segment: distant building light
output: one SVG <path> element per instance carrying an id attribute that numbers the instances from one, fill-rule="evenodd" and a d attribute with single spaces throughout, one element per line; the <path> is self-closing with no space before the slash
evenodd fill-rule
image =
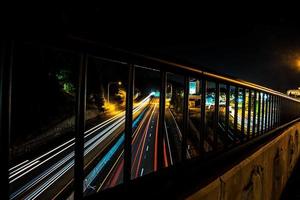
<path id="1" fill-rule="evenodd" d="M 194 95 L 192 94 L 196 94 L 196 89 L 197 85 L 196 87 L 196 82 L 189 82 L 189 94 Z"/>
<path id="2" fill-rule="evenodd" d="M 287 90 L 287 95 L 292 97 L 299 98 L 300 98 L 300 87 L 297 88 L 299 89 L 295 89 Z"/>

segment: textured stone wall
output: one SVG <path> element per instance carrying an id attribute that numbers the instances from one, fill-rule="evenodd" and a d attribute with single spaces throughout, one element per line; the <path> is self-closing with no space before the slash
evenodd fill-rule
<path id="1" fill-rule="evenodd" d="M 286 183 L 300 155 L 300 122 L 296 123 L 296 124 L 284 131 L 284 133 L 265 145 L 249 157 L 238 164 L 203 188 L 187 198 L 189 200 L 194 200 L 198 199 L 205 200 L 275 200 L 279 199 Z"/>

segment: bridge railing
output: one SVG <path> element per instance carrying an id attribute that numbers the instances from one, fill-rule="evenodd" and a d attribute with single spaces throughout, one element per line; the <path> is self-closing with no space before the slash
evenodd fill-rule
<path id="1" fill-rule="evenodd" d="M 21 45 L 37 46 L 42 49 L 55 49 L 55 51 L 70 52 L 74 54 L 79 58 L 77 63 L 79 67 L 72 68 L 78 76 L 78 82 L 76 86 L 75 139 L 75 154 L 74 179 L 71 186 L 65 188 L 69 191 L 74 191 L 75 199 L 80 199 L 84 197 L 84 192 L 82 188 L 90 188 L 89 193 L 93 193 L 94 186 L 85 185 L 87 173 L 85 169 L 85 131 L 87 112 L 87 94 L 89 79 L 90 64 L 92 59 L 114 65 L 120 65 L 125 71 L 126 81 L 124 85 L 126 94 L 124 120 L 123 167 L 119 167 L 122 171 L 121 184 L 115 187 L 99 192 L 111 194 L 119 188 L 125 188 L 129 191 L 133 191 L 137 183 L 152 182 L 162 172 L 167 173 L 179 167 L 189 166 L 196 161 L 205 162 L 213 158 L 224 154 L 229 151 L 254 141 L 279 127 L 300 117 L 300 101 L 292 98 L 280 92 L 252 83 L 212 72 L 201 70 L 201 67 L 185 65 L 101 45 L 87 40 L 72 37 L 67 39 L 52 41 L 46 40 L 32 41 L 17 40 L 3 43 L 1 71 L 1 82 L 1 138 L 2 155 L 8 155 L 8 143 L 11 132 L 12 118 L 10 109 L 15 106 L 12 96 L 14 81 L 12 74 L 15 64 L 18 60 L 14 53 Z M 154 158 L 147 158 L 155 163 L 153 169 L 149 170 L 149 174 L 144 176 L 142 171 L 147 170 L 146 163 L 144 168 L 133 170 L 134 155 L 143 155 L 143 150 L 138 154 L 133 142 L 135 130 L 133 125 L 136 120 L 135 112 L 138 95 L 137 88 L 140 92 L 140 98 L 144 97 L 152 89 L 151 103 L 158 105 L 153 108 L 153 116 L 157 113 L 157 117 L 149 118 L 149 127 L 152 119 L 158 122 L 152 126 L 157 126 L 157 135 L 153 145 L 154 150 L 151 150 L 151 141 L 146 148 L 153 153 Z M 148 79 L 148 86 L 138 86 L 141 77 Z M 1 180 L 9 187 L 7 171 Z M 111 75 L 106 82 L 117 81 Z M 118 135 L 116 144 L 122 143 Z M 150 130 L 146 129 L 146 134 L 151 134 Z M 134 176 L 135 173 L 140 173 L 140 176 Z M 111 166 L 112 170 L 119 171 Z"/>

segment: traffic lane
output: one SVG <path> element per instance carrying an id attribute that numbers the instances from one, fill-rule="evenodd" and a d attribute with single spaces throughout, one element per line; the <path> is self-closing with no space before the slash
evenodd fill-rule
<path id="1" fill-rule="evenodd" d="M 182 142 L 182 135 L 178 124 L 171 110 L 169 108 L 167 109 L 166 110 L 165 116 L 166 128 L 166 133 L 168 137 L 168 138 L 170 140 L 166 140 L 166 147 L 169 163 L 178 162 L 181 160 Z"/>
<path id="2" fill-rule="evenodd" d="M 45 181 L 63 167 L 73 158 L 67 159 L 69 160 L 64 159 L 69 155 L 73 153 L 74 155 L 74 147 L 71 140 L 66 143 L 68 145 L 62 145 L 56 148 L 51 151 L 45 156 L 41 155 L 41 159 L 35 159 L 32 161 L 36 160 L 35 165 L 31 165 L 25 173 L 21 173 L 22 177 L 19 178 L 10 184 L 10 189 L 12 193 L 23 187 L 25 183 L 31 183 L 29 182 L 36 183 L 25 191 L 27 192 L 23 192 L 22 196 L 34 190 L 34 188 L 39 187 L 43 181 Z M 113 123 L 121 117 L 119 114 L 119 116 L 111 120 L 107 124 L 103 124 L 100 128 L 87 134 L 88 138 L 92 138 L 93 137 L 106 128 L 112 123 Z M 48 173 L 49 168 L 52 168 L 55 164 L 60 162 L 61 163 L 58 167 L 51 171 L 51 173 Z M 44 175 L 47 174 L 47 176 Z"/>
<path id="3" fill-rule="evenodd" d="M 112 187 L 122 182 L 123 170 L 123 159 L 124 147 L 122 143 L 122 147 L 121 145 L 118 150 L 109 161 L 98 176 L 97 177 L 91 188 L 95 188 L 94 191 L 99 191 L 104 189 L 107 188 Z M 136 112 L 135 112 L 133 117 L 134 119 L 133 126 L 134 134 L 136 129 L 139 129 L 147 117 L 148 117 L 149 113 L 150 106 L 147 105 L 143 107 L 143 108 Z M 88 191 L 85 193 L 92 193 L 93 191 Z M 106 147 L 103 149 L 110 149 L 110 147 Z M 86 171 L 88 172 L 92 170 L 91 169 Z M 122 131 L 124 135 L 124 128 Z M 115 142 L 111 142 L 112 145 Z"/>
<path id="4" fill-rule="evenodd" d="M 99 185 L 97 187 L 97 191 L 99 191 L 107 188 L 112 187 L 120 183 L 122 183 L 123 179 L 123 168 L 124 162 L 123 157 L 124 151 L 122 148 L 121 154 L 123 155 L 117 155 L 117 158 L 112 166 L 112 169 L 107 170 L 107 174 L 106 175 L 103 179 L 99 181 Z M 137 124 L 133 124 L 133 133 L 132 137 L 133 137 L 132 141 L 132 145 L 137 143 L 134 141 L 139 140 L 140 140 L 141 135 L 139 130 L 143 129 L 146 125 L 147 120 L 148 121 L 153 108 L 154 107 L 150 105 L 148 106 L 147 106 L 143 112 L 137 114 L 140 115 L 135 117 L 135 120 L 138 120 Z M 138 119 L 141 115 L 142 119 Z"/>
<path id="5" fill-rule="evenodd" d="M 60 166 L 51 172 L 52 173 L 56 176 L 57 175 L 56 171 L 59 171 L 59 173 L 61 169 L 59 169 L 65 167 L 62 165 L 70 160 L 66 160 L 62 162 L 59 160 L 59 156 L 66 157 L 65 154 L 68 154 L 67 150 L 68 151 L 74 152 L 72 148 L 67 148 L 66 150 L 65 148 L 63 153 L 66 153 L 55 157 L 54 159 L 58 160 L 61 164 Z M 43 172 L 39 173 L 40 169 L 42 172 L 45 167 L 47 171 L 48 165 L 46 167 L 45 165 L 38 169 L 36 171 L 38 175 L 42 175 L 38 178 L 39 181 L 33 186 L 35 186 L 39 187 L 42 182 L 41 180 L 45 178 L 48 178 L 43 181 L 47 181 L 49 177 L 50 178 L 52 178 L 50 173 L 49 173 L 45 176 Z M 97 135 L 99 131 L 98 130 L 100 129 L 96 129 L 96 131 L 93 131 L 87 135 L 85 135 L 93 138 L 94 133 L 95 134 Z M 122 115 L 120 116 L 120 115 L 116 118 L 114 118 L 113 122 L 119 120 L 119 118 L 123 116 Z M 31 187 L 26 189 L 26 191 L 30 191 L 34 189 L 32 185 Z M 147 104 L 143 103 L 143 105 L 139 107 L 142 108 Z M 107 127 L 103 126 L 101 128 L 103 129 Z M 107 126 L 108 126 L 112 123 L 108 123 Z M 135 113 L 137 113 L 136 110 L 135 108 Z M 114 135 L 116 134 L 112 134 L 109 136 Z M 90 139 L 88 138 L 86 137 L 86 139 Z M 70 162 L 68 165 L 70 166 Z M 22 187 L 22 183 L 20 186 Z M 14 191 L 14 189 L 11 190 Z M 65 172 L 66 174 L 66 169 Z M 35 177 L 37 176 L 32 176 Z M 23 182 L 22 180 L 21 182 Z M 27 180 L 26 182 L 28 182 Z M 67 182 L 69 182 L 68 180 Z M 53 184 L 52 182 L 51 184 Z M 11 188 L 13 188 L 12 186 Z M 24 195 L 23 193 L 22 195 Z M 69 169 L 70 171 L 70 168 Z M 44 178 L 41 178 L 42 177 Z"/>
<path id="6" fill-rule="evenodd" d="M 65 188 L 65 185 L 68 185 L 70 181 L 70 177 L 72 178 L 73 177 L 69 175 L 68 171 L 72 169 L 71 167 L 70 169 L 63 174 L 60 175 L 65 176 L 60 178 L 55 181 L 58 183 L 49 182 L 49 180 L 53 178 L 52 177 L 57 175 L 66 165 L 70 165 L 71 162 L 75 162 L 73 160 L 73 156 L 70 154 L 74 154 L 73 147 L 68 147 L 70 148 L 65 149 L 61 154 L 48 161 L 43 165 L 40 166 L 35 169 L 18 181 L 19 183 L 19 187 L 14 187 L 17 188 L 22 188 L 23 185 L 24 187 L 24 183 L 28 184 L 28 183 L 32 184 L 32 186 L 28 188 L 21 193 L 21 197 L 28 194 L 35 192 L 35 188 L 37 191 L 41 189 L 38 187 L 47 187 L 47 189 L 46 190 L 42 189 L 42 193 L 44 193 L 50 189 L 52 191 L 56 191 L 53 194 L 59 193 L 60 189 L 61 188 Z M 11 184 L 11 189 L 13 192 L 14 190 L 13 186 L 17 186 Z M 44 182 L 48 182 L 47 186 L 45 186 Z M 60 183 L 65 181 L 65 184 Z M 51 161 L 54 163 L 49 163 Z M 56 190 L 52 188 L 57 188 Z M 21 182 L 24 181 L 25 179 L 25 182 Z M 64 158 L 62 159 L 59 158 Z M 53 166 L 58 166 L 56 167 Z"/>
<path id="7" fill-rule="evenodd" d="M 141 122 L 134 133 L 132 143 L 132 168 L 131 172 L 132 174 L 132 178 L 134 178 L 136 177 L 138 162 L 139 157 L 140 157 L 142 146 L 142 142 L 146 136 L 146 131 L 148 124 L 149 121 L 151 120 L 152 114 L 154 111 L 154 105 L 152 104 L 150 104 L 150 108 Z"/>
<path id="8" fill-rule="evenodd" d="M 141 135 L 140 136 L 135 142 L 135 144 L 133 144 L 133 153 L 134 161 L 132 167 L 132 174 L 134 178 L 136 178 L 143 175 L 157 170 L 157 151 L 158 117 L 159 112 L 158 108 L 158 104 L 152 104 L 153 108 L 151 114 L 149 118 L 145 123 L 143 128 L 139 130 L 138 135 Z"/>
<path id="9" fill-rule="evenodd" d="M 99 188 L 101 188 L 103 184 L 103 182 L 106 182 L 107 176 L 106 174 L 110 174 L 115 165 L 114 163 L 112 167 L 111 164 L 114 162 L 109 162 L 111 163 L 108 163 L 104 170 L 103 170 L 98 178 L 99 178 L 100 185 Z M 124 128 L 124 124 L 122 122 L 122 124 L 117 130 L 119 131 L 116 131 L 109 135 L 106 140 L 110 141 L 114 141 L 119 134 L 120 136 L 120 134 Z M 99 152 L 99 153 L 105 149 L 109 149 L 108 144 L 109 146 L 110 142 L 106 143 L 107 142 L 102 143 L 92 150 L 93 151 Z M 96 156 L 97 158 L 97 155 L 93 155 L 93 153 L 89 153 L 85 158 L 89 159 L 90 157 L 93 162 Z M 120 160 L 120 156 L 116 156 L 119 154 L 116 154 L 112 160 L 117 160 L 115 163 Z M 120 171 L 120 167 L 116 169 L 118 169 L 118 171 Z M 93 188 L 93 186 L 92 186 L 89 188 Z M 116 182 L 114 179 L 113 182 Z M 62 185 L 60 184 L 55 184 L 58 185 Z M 123 149 L 123 147 L 120 148 Z M 60 179 L 63 180 L 63 179 L 64 178 Z M 96 184 L 98 185 L 97 182 Z"/>

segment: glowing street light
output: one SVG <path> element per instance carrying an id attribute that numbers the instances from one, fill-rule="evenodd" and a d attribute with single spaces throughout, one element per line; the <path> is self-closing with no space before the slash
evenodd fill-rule
<path id="1" fill-rule="evenodd" d="M 107 99 L 109 105 L 109 91 L 110 85 L 115 84 L 121 85 L 123 83 L 120 81 L 116 82 L 109 82 L 107 88 Z"/>
<path id="2" fill-rule="evenodd" d="M 298 71 L 300 71 L 300 59 L 297 59 L 296 62 L 296 66 Z"/>

